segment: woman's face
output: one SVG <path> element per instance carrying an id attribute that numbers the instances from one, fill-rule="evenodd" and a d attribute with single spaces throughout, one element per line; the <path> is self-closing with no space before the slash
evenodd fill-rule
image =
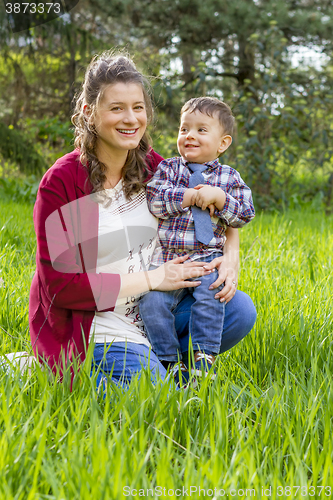
<path id="1" fill-rule="evenodd" d="M 104 91 L 103 96 L 95 114 L 94 123 L 98 135 L 97 140 L 97 150 L 103 150 L 109 154 L 119 156 L 119 155 L 137 147 L 146 129 L 147 123 L 147 115 L 143 92 L 141 86 L 135 83 L 117 83 L 107 87 Z"/>

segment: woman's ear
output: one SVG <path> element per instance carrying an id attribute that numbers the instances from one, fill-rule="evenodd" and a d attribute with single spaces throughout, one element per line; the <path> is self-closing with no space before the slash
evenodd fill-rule
<path id="1" fill-rule="evenodd" d="M 83 113 L 86 119 L 89 120 L 91 117 L 91 109 L 86 103 L 83 107 Z"/>
<path id="2" fill-rule="evenodd" d="M 94 115 L 90 106 L 86 104 L 83 107 L 83 114 L 88 127 L 92 131 L 94 131 L 95 125 Z"/>
<path id="3" fill-rule="evenodd" d="M 221 154 L 228 149 L 232 142 L 232 137 L 229 135 L 223 135 L 221 139 L 220 145 L 218 149 L 218 153 Z"/>

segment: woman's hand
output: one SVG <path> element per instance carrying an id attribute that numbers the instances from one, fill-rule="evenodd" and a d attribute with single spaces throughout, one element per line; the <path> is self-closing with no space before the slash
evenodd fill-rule
<path id="1" fill-rule="evenodd" d="M 149 272 L 152 290 L 167 291 L 176 290 L 181 288 L 194 287 L 201 285 L 201 281 L 185 281 L 193 278 L 197 278 L 204 275 L 210 274 L 211 270 L 204 267 L 208 264 L 204 262 L 192 261 L 185 262 L 190 256 L 186 255 L 174 259 Z"/>
<path id="2" fill-rule="evenodd" d="M 135 296 L 152 290 L 167 291 L 175 290 L 183 288 L 200 286 L 201 281 L 185 281 L 192 278 L 196 278 L 205 275 L 210 274 L 211 270 L 203 269 L 207 262 L 185 262 L 190 256 L 186 255 L 174 259 L 153 270 L 132 273 L 121 275 L 121 284 L 118 296 L 118 300 L 125 297 Z"/>
<path id="3" fill-rule="evenodd" d="M 238 280 L 239 260 L 239 239 L 238 230 L 234 228 L 228 227 L 226 231 L 226 235 L 227 239 L 223 251 L 224 252 L 223 256 L 216 258 L 208 264 L 206 264 L 205 269 L 210 270 L 215 268 L 218 270 L 219 276 L 217 280 L 211 285 L 211 289 L 214 289 L 224 283 L 224 288 L 219 292 L 214 297 L 222 302 L 228 303 L 236 293 Z"/>
<path id="4" fill-rule="evenodd" d="M 230 262 L 226 262 L 225 257 L 221 256 L 212 260 L 211 262 L 203 267 L 207 270 L 213 270 L 215 267 L 218 271 L 219 275 L 217 279 L 209 288 L 214 289 L 218 287 L 224 283 L 223 289 L 217 293 L 214 298 L 227 303 L 232 299 L 236 292 L 237 288 L 238 273 L 236 267 L 230 267 Z"/>

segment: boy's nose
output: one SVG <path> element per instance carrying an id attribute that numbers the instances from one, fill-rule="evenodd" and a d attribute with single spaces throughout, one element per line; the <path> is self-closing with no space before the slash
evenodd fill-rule
<path id="1" fill-rule="evenodd" d="M 194 138 L 194 135 L 192 130 L 189 130 L 186 136 L 187 140 L 188 139 Z"/>

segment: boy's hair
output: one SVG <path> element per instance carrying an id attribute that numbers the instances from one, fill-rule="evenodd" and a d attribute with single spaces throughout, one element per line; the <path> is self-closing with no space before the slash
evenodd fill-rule
<path id="1" fill-rule="evenodd" d="M 232 136 L 234 132 L 235 123 L 235 119 L 233 115 L 230 107 L 225 103 L 214 97 L 200 97 L 196 98 L 193 98 L 186 102 L 183 106 L 181 110 L 181 115 L 185 112 L 193 112 L 198 111 L 211 117 L 217 116 L 224 133 Z"/>

